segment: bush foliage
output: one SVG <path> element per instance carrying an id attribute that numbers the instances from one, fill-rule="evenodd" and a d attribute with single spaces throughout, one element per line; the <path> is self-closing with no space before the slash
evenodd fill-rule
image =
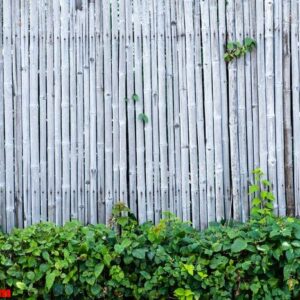
<path id="1" fill-rule="evenodd" d="M 35 299 L 39 298 L 50 299 L 92 299 L 203 299 L 290 299 L 299 295 L 300 261 L 300 222 L 292 218 L 277 218 L 271 217 L 265 222 L 252 221 L 245 224 L 215 225 L 204 231 L 200 232 L 172 217 L 168 217 L 155 226 L 148 224 L 139 226 L 133 221 L 122 216 L 121 232 L 107 228 L 103 225 L 83 226 L 76 222 L 71 222 L 62 227 L 47 223 L 35 225 L 25 229 L 17 229 L 9 236 L 1 235 L 0 240 L 0 288 L 11 288 L 17 299 Z"/>
<path id="2" fill-rule="evenodd" d="M 244 224 L 232 222 L 225 224 L 215 224 L 200 232 L 169 214 L 157 225 L 147 223 L 139 226 L 127 209 L 121 204 L 115 207 L 111 228 L 101 225 L 84 226 L 74 221 L 60 227 L 50 223 L 39 224 L 23 229 L 16 229 L 9 235 L 0 234 L 0 288 L 12 288 L 14 299 L 190 299 L 295 299 L 300 293 L 300 220 L 293 218 L 274 218 L 272 204 L 273 198 L 268 181 L 263 181 L 261 170 L 255 170 L 255 182 L 250 188 L 250 192 L 254 197 L 251 220 Z"/>

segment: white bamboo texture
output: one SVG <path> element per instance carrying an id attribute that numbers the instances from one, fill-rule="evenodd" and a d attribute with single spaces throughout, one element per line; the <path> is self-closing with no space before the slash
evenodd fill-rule
<path id="1" fill-rule="evenodd" d="M 198 228 L 205 228 L 210 222 L 233 218 L 244 221 L 248 219 L 251 199 L 247 193 L 248 185 L 254 179 L 250 171 L 260 166 L 271 181 L 275 197 L 275 213 L 281 215 L 300 215 L 300 144 L 297 134 L 300 130 L 299 77 L 299 28 L 300 8 L 298 0 L 267 1 L 237 0 L 220 1 L 214 0 L 142 0 L 70 0 L 2 0 L 0 4 L 0 64 L 0 225 L 5 231 L 47 220 L 61 225 L 71 219 L 78 219 L 84 223 L 110 223 L 113 204 L 120 201 L 129 206 L 140 222 L 151 221 L 157 223 L 165 211 L 169 211 Z M 227 42 L 236 41 L 242 43 L 246 37 L 254 38 L 257 45 L 253 51 L 228 63 L 223 60 Z"/>

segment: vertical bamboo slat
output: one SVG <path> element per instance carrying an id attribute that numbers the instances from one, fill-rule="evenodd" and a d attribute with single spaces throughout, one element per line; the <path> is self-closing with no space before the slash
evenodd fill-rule
<path id="1" fill-rule="evenodd" d="M 112 51 L 111 55 L 111 65 L 112 75 L 111 79 L 112 83 L 112 120 L 113 146 L 113 193 L 112 195 L 113 199 L 113 203 L 120 202 L 120 193 L 119 188 L 120 180 L 119 176 L 120 172 L 120 158 L 118 154 L 120 150 L 119 137 L 119 113 L 118 82 L 118 53 L 119 49 L 118 44 L 118 37 L 119 32 L 118 31 L 119 27 L 118 20 L 118 1 L 111 1 L 111 31 L 111 47 Z"/>
<path id="2" fill-rule="evenodd" d="M 55 148 L 54 123 L 55 125 L 54 106 L 54 52 L 53 17 L 53 1 L 47 1 L 47 11 L 46 44 L 47 70 L 47 78 L 46 82 L 47 96 L 47 181 L 48 217 L 48 221 L 55 222 L 55 159 Z M 24 192 L 24 197 L 26 195 Z"/>
<path id="3" fill-rule="evenodd" d="M 40 202 L 40 176 L 39 133 L 39 106 L 38 95 L 39 95 L 38 86 L 38 26 L 35 25 L 38 24 L 38 4 L 36 0 L 32 0 L 34 1 L 30 1 L 30 5 L 29 9 L 30 13 L 30 37 L 29 41 L 30 45 L 29 47 L 30 63 L 29 65 L 30 69 L 30 101 L 30 144 L 31 166 L 31 181 L 32 187 L 31 191 L 32 211 L 32 222 L 35 223 L 39 222 L 41 217 L 40 215 L 41 211 Z"/>
<path id="4" fill-rule="evenodd" d="M 78 176 L 77 171 L 77 111 L 77 104 L 76 85 L 77 87 L 76 74 L 77 69 L 76 62 L 76 57 L 77 53 L 76 48 L 76 18 L 75 1 L 73 0 L 70 3 L 70 29 L 69 50 L 70 72 L 70 199 L 71 197 L 70 218 L 73 219 L 78 219 L 78 207 L 77 180 Z"/>
<path id="5" fill-rule="evenodd" d="M 283 95 L 283 51 L 282 28 L 282 22 L 283 18 L 282 13 L 282 3 L 274 0 L 274 36 L 275 34 L 274 43 L 274 54 L 276 58 L 276 62 L 274 64 L 275 82 L 275 118 L 276 122 L 275 126 L 275 137 L 276 161 L 276 165 L 275 165 L 277 173 L 276 184 L 277 189 L 278 209 L 278 214 L 283 217 L 286 213 L 285 187 L 284 170 L 284 132 L 283 128 L 284 124 L 283 113 L 283 104 L 284 100 Z"/>
<path id="6" fill-rule="evenodd" d="M 231 197 L 233 214 L 233 218 L 237 220 L 241 219 L 242 210 L 240 200 L 240 179 L 239 172 L 240 168 L 239 157 L 239 153 L 238 126 L 238 109 L 237 86 L 237 74 L 236 61 L 234 60 L 228 63 L 228 83 L 229 119 L 230 149 L 231 163 L 230 167 L 231 169 L 231 174 L 232 186 Z M 235 4 L 232 0 L 227 6 L 227 19 L 228 41 L 235 41 L 236 34 L 235 31 Z"/>
<path id="7" fill-rule="evenodd" d="M 46 28 L 45 1 L 43 0 L 39 2 L 38 10 L 39 16 L 39 56 L 39 121 L 40 157 L 40 191 L 41 199 L 40 197 L 41 213 L 41 221 L 47 221 L 47 140 L 46 125 L 47 118 L 46 114 L 47 110 L 46 93 Z"/>
<path id="8" fill-rule="evenodd" d="M 276 160 L 276 131 L 275 112 L 274 77 L 274 62 L 273 58 L 274 52 L 274 42 L 273 44 L 274 36 L 273 11 L 274 1 L 265 2 L 265 54 L 267 58 L 266 61 L 266 71 L 265 75 L 266 81 L 266 92 L 267 116 L 266 114 L 267 122 L 267 128 L 268 150 L 268 174 L 269 179 L 272 184 L 273 192 L 275 196 L 275 211 L 278 215 L 278 209 L 277 188 L 276 181 L 277 183 Z"/>
<path id="9" fill-rule="evenodd" d="M 181 148 L 181 156 L 182 180 L 181 184 L 182 214 L 182 219 L 185 221 L 191 221 L 190 198 L 190 184 L 189 161 L 189 144 L 188 121 L 188 104 L 187 97 L 186 74 L 186 64 L 185 41 L 185 33 L 184 10 L 184 2 L 179 0 L 177 9 L 178 35 L 178 51 L 179 91 L 180 107 L 179 105 L 180 113 L 180 126 Z"/>
<path id="10" fill-rule="evenodd" d="M 148 121 L 145 125 L 145 165 L 146 195 L 146 215 L 147 221 L 154 221 L 154 214 L 153 191 L 153 158 L 152 135 L 152 126 L 153 122 L 152 118 L 151 95 L 151 46 L 150 23 L 150 13 L 149 6 L 151 3 L 151 1 L 147 0 L 143 2 L 142 10 L 143 9 L 142 27 L 143 45 L 143 76 L 144 84 L 143 88 L 144 110 L 146 116 L 148 116 Z M 125 129 L 127 127 L 124 125 Z M 124 150 L 121 151 L 125 152 Z"/>
<path id="11" fill-rule="evenodd" d="M 105 122 L 105 188 L 105 193 L 106 215 L 106 223 L 108 223 L 110 219 L 112 210 L 113 202 L 113 158 L 112 149 L 113 145 L 112 134 L 112 93 L 111 70 L 111 65 L 108 63 L 104 63 L 104 100 Z M 110 13 L 104 13 L 110 11 L 110 0 L 103 0 L 103 26 L 104 48 L 104 62 L 110 62 L 111 58 L 111 38 Z"/>
<path id="12" fill-rule="evenodd" d="M 3 75 L 4 81 L 3 85 L 4 97 L 4 105 L 5 127 L 5 164 L 6 176 L 5 180 L 6 190 L 6 207 L 7 231 L 10 232 L 15 224 L 14 190 L 14 161 L 13 128 L 13 105 L 12 82 L 12 59 L 11 55 L 12 51 L 11 46 L 11 31 L 12 27 L 11 14 L 11 1 L 3 1 L 3 57 L 4 61 L 3 68 Z"/>
<path id="13" fill-rule="evenodd" d="M 77 155 L 78 159 L 77 164 L 77 172 L 78 176 L 77 181 L 78 186 L 77 190 L 78 198 L 78 218 L 81 222 L 85 222 L 85 207 L 84 203 L 85 197 L 84 198 L 85 192 L 84 155 L 84 109 L 83 86 L 83 46 L 84 42 L 83 27 L 83 11 L 76 9 L 76 20 L 77 24 L 76 28 L 77 32 L 76 45 L 76 50 L 77 82 L 76 92 L 77 96 Z"/>
<path id="14" fill-rule="evenodd" d="M 4 74 L 3 47 L 3 30 L 0 30 L 0 210 L 1 208 L 0 219 L 1 217 L 0 224 L 2 230 L 6 230 L 6 208 L 5 185 L 5 175 L 6 177 L 5 168 L 5 141 L 4 136 L 5 138 L 4 124 L 5 120 L 4 113 L 4 83 L 3 79 Z M 3 21 L 3 0 L 0 3 L 0 25 Z"/>
<path id="15" fill-rule="evenodd" d="M 159 125 L 160 165 L 160 171 L 161 193 L 161 209 L 163 213 L 169 210 L 168 177 L 168 160 L 167 153 L 168 149 L 167 132 L 166 107 L 166 87 L 165 52 L 165 25 L 163 3 L 162 1 L 157 1 L 157 48 L 158 80 L 158 95 Z"/>
<path id="16" fill-rule="evenodd" d="M 300 9 L 298 1 L 292 0 L 291 3 L 291 58 L 292 90 L 292 104 L 293 130 L 294 134 L 300 131 L 299 106 L 299 52 L 298 44 L 299 40 L 299 9 Z M 295 210 L 295 215 L 299 217 L 300 209 L 300 204 L 299 200 L 300 192 L 300 144 L 299 139 L 295 138 L 293 140 L 293 151 L 294 155 L 293 159 L 294 165 L 294 188 Z"/>
<path id="17" fill-rule="evenodd" d="M 135 102 L 135 107 L 136 115 L 135 113 L 136 127 L 136 139 L 137 175 L 137 201 L 139 214 L 138 215 L 138 219 L 140 223 L 144 223 L 146 220 L 146 209 L 145 186 L 145 163 L 144 159 L 145 153 L 144 139 L 145 141 L 144 132 L 144 128 L 146 121 L 140 120 L 140 116 L 144 114 L 144 101 L 143 94 L 142 61 L 142 46 L 141 23 L 141 8 L 140 1 L 134 0 L 134 13 L 133 17 L 134 23 L 134 66 L 135 98 L 129 100 Z"/>
<path id="18" fill-rule="evenodd" d="M 31 214 L 31 181 L 30 176 L 31 172 L 30 167 L 30 130 L 29 123 L 30 119 L 29 108 L 29 91 L 30 93 L 29 84 L 29 52 L 28 33 L 29 11 L 29 6 L 28 1 L 23 1 L 21 7 L 21 73 L 21 77 L 22 85 L 21 89 L 22 109 L 22 136 L 23 140 L 22 144 L 23 152 L 23 191 L 24 222 L 24 226 L 30 225 L 32 221 Z"/>
<path id="19" fill-rule="evenodd" d="M 282 29 L 283 31 L 282 35 L 283 41 L 283 94 L 284 100 L 283 104 L 284 118 L 284 155 L 285 181 L 286 211 L 287 215 L 294 215 L 295 202 L 293 192 L 293 154 L 292 129 L 291 106 L 291 47 L 290 18 L 290 14 L 291 4 L 289 0 L 283 0 L 283 25 Z"/>
<path id="20" fill-rule="evenodd" d="M 188 108 L 188 118 L 189 140 L 190 173 L 191 187 L 191 195 L 192 223 L 195 228 L 200 228 L 200 217 L 199 210 L 200 212 L 199 199 L 198 171 L 197 161 L 198 161 L 197 145 L 196 116 L 195 88 L 195 73 L 194 66 L 195 64 L 193 47 L 194 49 L 194 35 L 193 18 L 189 18 L 192 14 L 193 8 L 193 1 L 189 0 L 184 1 L 185 23 L 186 25 L 185 29 L 186 41 L 186 72 Z"/>
<path id="21" fill-rule="evenodd" d="M 157 65 L 157 18 L 156 14 L 157 10 L 156 1 L 151 1 L 150 9 L 151 27 L 151 67 L 152 75 L 151 73 L 152 91 L 151 97 L 152 109 L 153 138 L 153 164 L 154 174 L 153 178 L 154 182 L 154 214 L 155 222 L 159 221 L 161 213 L 161 209 L 160 196 L 161 196 L 160 189 L 160 178 L 159 167 L 160 169 L 159 160 L 159 142 L 158 109 L 158 88 Z M 129 155 L 130 158 L 130 152 Z"/>
<path id="22" fill-rule="evenodd" d="M 98 222 L 105 223 L 105 200 L 104 196 L 105 186 L 104 176 L 105 172 L 104 167 L 104 90 L 103 81 L 104 77 L 103 58 L 103 20 L 102 3 L 99 1 L 95 1 L 95 16 L 96 52 L 96 91 L 97 113 L 97 187 L 98 193 L 97 197 L 98 207 Z"/>
<path id="23" fill-rule="evenodd" d="M 55 214 L 55 218 L 56 224 L 62 224 L 62 208 L 61 181 L 62 177 L 61 172 L 61 112 L 61 63 L 60 46 L 61 42 L 60 35 L 60 4 L 59 0 L 53 0 L 53 20 L 54 28 L 53 26 L 54 40 L 54 99 L 54 112 L 55 118 L 54 122 L 55 130 L 54 128 L 55 134 L 55 159 Z"/>
<path id="24" fill-rule="evenodd" d="M 195 25 L 195 63 L 196 71 L 195 69 L 196 98 L 197 120 L 197 133 L 199 168 L 199 181 L 200 203 L 199 207 L 200 211 L 200 226 L 202 229 L 206 227 L 208 223 L 207 208 L 207 201 L 206 160 L 205 135 L 204 107 L 203 88 L 203 77 L 202 73 L 203 69 L 203 64 L 201 52 L 197 51 L 197 49 L 201 49 L 201 40 L 200 7 L 200 2 L 195 2 L 195 16 L 194 21 Z"/>
<path id="25" fill-rule="evenodd" d="M 220 73 L 221 71 L 220 67 L 219 46 L 218 26 L 217 13 L 217 1 L 214 0 L 210 2 L 210 24 L 211 32 L 210 30 L 211 40 L 211 60 L 212 80 L 213 102 L 213 120 L 214 152 L 214 160 L 215 164 L 214 168 L 215 178 L 215 196 L 216 216 L 216 220 L 219 221 L 224 218 L 224 197 L 223 178 L 224 170 L 223 165 L 223 161 L 222 130 L 222 106 L 221 83 Z"/>
<path id="26" fill-rule="evenodd" d="M 15 166 L 14 170 L 15 194 L 15 202 L 16 224 L 17 227 L 23 227 L 23 210 L 22 183 L 22 130 L 21 89 L 21 72 L 18 71 L 21 69 L 21 62 L 20 27 L 20 4 L 17 0 L 12 3 L 12 12 L 11 16 L 12 20 L 12 75 L 13 79 L 12 84 L 13 94 L 14 102 L 13 100 L 14 114 L 14 150 Z"/>
<path id="27" fill-rule="evenodd" d="M 215 187 L 214 168 L 211 167 L 215 165 L 214 156 L 214 135 L 213 112 L 213 102 L 212 79 L 211 54 L 211 41 L 209 13 L 209 1 L 206 0 L 201 2 L 202 35 L 203 67 L 203 82 L 205 87 L 204 90 L 204 109 L 206 118 L 205 121 L 206 143 L 206 147 L 207 185 L 207 204 L 208 222 L 215 220 L 216 214 L 215 191 Z"/>
<path id="28" fill-rule="evenodd" d="M 97 148 L 96 139 L 96 125 L 97 127 L 96 118 L 96 114 L 97 110 L 96 103 L 96 91 L 95 82 L 96 78 L 95 55 L 95 21 L 94 17 L 95 13 L 95 0 L 90 0 L 89 3 L 89 60 L 90 82 L 90 144 L 91 145 L 90 150 L 90 203 L 89 207 L 90 211 L 90 221 L 93 225 L 97 223 L 97 167 L 96 146 Z"/>
<path id="29" fill-rule="evenodd" d="M 222 1 L 217 1 L 218 5 L 218 13 L 219 49 L 220 78 L 221 90 L 221 100 L 222 112 L 221 110 L 222 118 L 221 122 L 222 124 L 222 142 L 223 174 L 223 185 L 224 203 L 225 217 L 230 219 L 230 209 L 231 211 L 230 202 L 230 167 L 229 160 L 230 162 L 229 145 L 228 114 L 228 110 L 227 75 L 227 68 L 226 63 L 224 59 L 226 40 L 227 39 L 226 32 L 226 2 Z"/>
<path id="30" fill-rule="evenodd" d="M 135 150 L 136 146 L 135 131 L 135 119 L 134 104 L 132 98 L 134 91 L 133 63 L 133 39 L 132 8 L 132 4 L 130 0 L 126 0 L 126 55 L 127 91 L 127 111 L 128 141 L 131 141 L 128 144 L 128 155 L 129 181 L 128 185 L 129 189 L 128 193 L 129 197 L 129 206 L 132 212 L 137 216 L 137 208 L 136 201 L 137 197 L 136 190 L 136 155 Z"/>
<path id="31" fill-rule="evenodd" d="M 182 204 L 181 180 L 182 182 L 181 173 L 181 153 L 180 149 L 181 145 L 180 138 L 180 116 L 179 81 L 178 58 L 177 27 L 176 5 L 170 5 L 171 11 L 171 20 L 172 50 L 172 64 L 173 72 L 172 70 L 173 86 L 173 91 L 174 129 L 174 139 L 175 147 L 174 145 L 175 157 L 175 207 L 176 215 L 181 218 L 182 216 Z M 199 23 L 198 23 L 200 28 L 200 21 Z M 153 122 L 153 128 L 155 126 Z"/>

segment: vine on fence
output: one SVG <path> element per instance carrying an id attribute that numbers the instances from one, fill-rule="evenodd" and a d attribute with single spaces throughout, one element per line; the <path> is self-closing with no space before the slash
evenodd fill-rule
<path id="1" fill-rule="evenodd" d="M 224 55 L 224 60 L 227 62 L 229 62 L 236 58 L 238 58 L 244 55 L 248 52 L 251 52 L 256 46 L 256 41 L 253 39 L 249 37 L 248 37 L 244 39 L 243 44 L 237 41 L 237 42 L 232 41 L 227 43 L 226 47 L 226 51 Z"/>

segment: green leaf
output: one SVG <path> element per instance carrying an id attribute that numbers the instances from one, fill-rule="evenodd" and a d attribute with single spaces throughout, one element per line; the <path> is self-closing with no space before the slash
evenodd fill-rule
<path id="1" fill-rule="evenodd" d="M 147 115 L 143 113 L 140 113 L 138 117 L 139 120 L 145 122 L 143 123 L 148 123 L 149 121 L 149 119 Z"/>
<path id="2" fill-rule="evenodd" d="M 17 284 L 16 285 L 18 289 L 22 290 L 22 291 L 26 289 L 26 287 L 25 283 L 19 281 L 15 283 Z"/>
<path id="3" fill-rule="evenodd" d="M 145 255 L 147 251 L 146 249 L 142 248 L 137 248 L 139 249 L 134 249 L 132 252 L 133 257 L 140 259 L 145 259 Z"/>
<path id="4" fill-rule="evenodd" d="M 101 289 L 100 285 L 96 284 L 91 287 L 91 292 L 93 296 L 100 296 Z"/>
<path id="5" fill-rule="evenodd" d="M 231 251 L 235 253 L 241 252 L 242 251 L 246 249 L 247 247 L 247 242 L 243 239 L 239 238 L 235 240 L 231 247 Z"/>
<path id="6" fill-rule="evenodd" d="M 129 217 L 124 217 L 126 216 L 122 217 L 118 217 L 117 219 L 117 223 L 123 227 L 128 224 L 129 219 L 127 218 Z"/>
<path id="7" fill-rule="evenodd" d="M 133 94 L 132 96 L 132 100 L 136 102 L 137 101 L 139 101 L 139 96 L 137 94 Z"/>
<path id="8" fill-rule="evenodd" d="M 47 261 L 51 260 L 50 259 L 49 253 L 47 251 L 43 251 L 42 253 L 42 257 Z"/>
<path id="9" fill-rule="evenodd" d="M 66 295 L 70 296 L 71 295 L 73 294 L 74 288 L 73 290 L 73 285 L 69 284 L 67 284 L 65 288 Z"/>
<path id="10" fill-rule="evenodd" d="M 259 206 L 261 204 L 261 200 L 258 198 L 254 198 L 252 201 L 252 205 L 255 206 Z"/>
<path id="11" fill-rule="evenodd" d="M 253 185 L 249 186 L 249 193 L 251 194 L 256 192 L 259 191 L 259 186 L 257 185 Z"/>
<path id="12" fill-rule="evenodd" d="M 35 277 L 35 273 L 31 271 L 29 271 L 26 276 L 29 280 L 33 281 Z"/>
<path id="13" fill-rule="evenodd" d="M 192 277 L 194 273 L 194 266 L 189 264 L 184 264 L 184 266 L 185 270 L 189 273 L 187 274 L 190 274 Z"/>
<path id="14" fill-rule="evenodd" d="M 110 255 L 109 254 L 105 254 L 103 258 L 104 262 L 107 266 L 109 266 L 112 259 Z"/>
<path id="15" fill-rule="evenodd" d="M 120 244 L 116 244 L 114 247 L 114 250 L 117 252 L 115 253 L 121 254 L 124 250 L 124 246 Z"/>
<path id="16" fill-rule="evenodd" d="M 227 50 L 233 50 L 234 48 L 234 43 L 232 42 L 228 42 L 227 45 Z"/>
<path id="17" fill-rule="evenodd" d="M 182 288 L 177 288 L 175 291 L 175 295 L 178 296 L 185 296 L 185 290 Z"/>
<path id="18" fill-rule="evenodd" d="M 95 270 L 94 273 L 96 278 L 100 277 L 99 276 L 102 272 L 104 268 L 104 264 L 99 264 L 95 266 Z"/>
<path id="19" fill-rule="evenodd" d="M 46 289 L 49 291 L 52 287 L 54 282 L 57 275 L 57 272 L 55 271 L 52 272 L 47 274 L 46 279 Z"/>

